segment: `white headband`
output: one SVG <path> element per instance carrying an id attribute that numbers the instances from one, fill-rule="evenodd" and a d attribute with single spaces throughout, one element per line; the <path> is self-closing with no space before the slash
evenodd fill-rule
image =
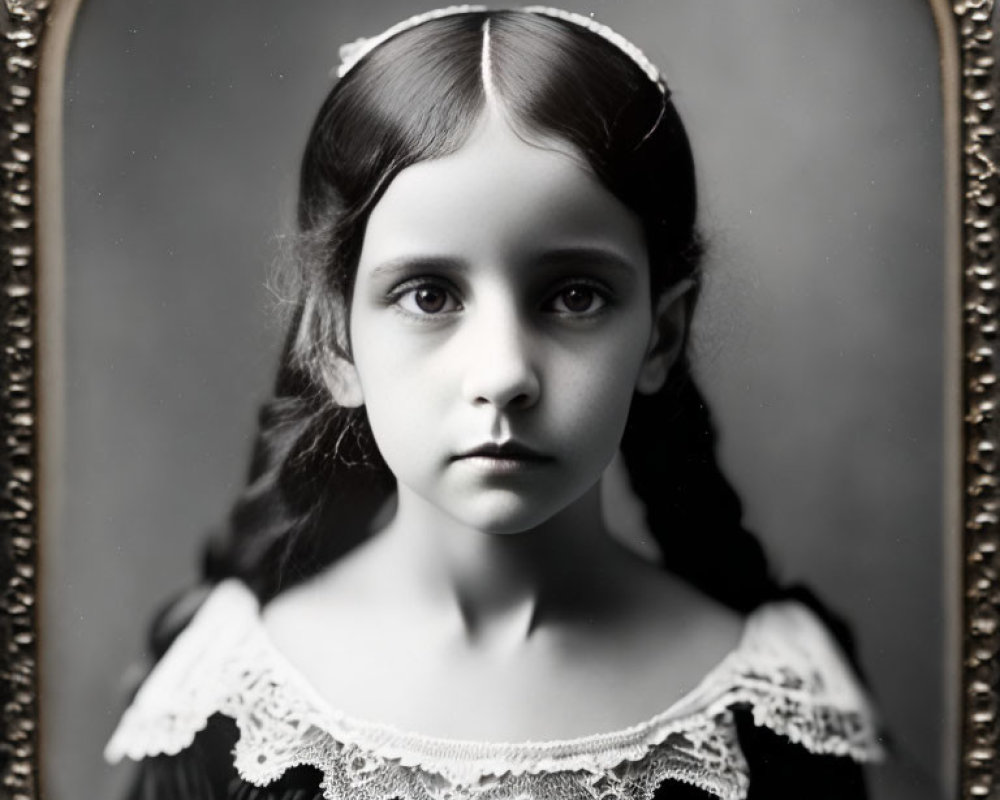
<path id="1" fill-rule="evenodd" d="M 413 16 L 394 25 L 377 36 L 359 39 L 341 47 L 339 52 L 341 63 L 337 70 L 337 76 L 342 78 L 363 58 L 374 49 L 398 34 L 434 19 L 462 14 L 489 11 L 484 5 L 456 5 L 430 11 Z M 589 30 L 615 46 L 635 63 L 661 91 L 665 91 L 665 86 L 656 67 L 637 46 L 607 26 L 599 23 L 591 17 L 576 13 L 544 6 L 527 6 L 520 11 L 562 20 Z"/>

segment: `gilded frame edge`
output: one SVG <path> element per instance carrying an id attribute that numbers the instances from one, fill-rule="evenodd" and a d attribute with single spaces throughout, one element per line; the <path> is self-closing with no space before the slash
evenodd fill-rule
<path id="1" fill-rule="evenodd" d="M 953 712 L 945 722 L 945 757 L 956 798 L 1000 798 L 1000 353 L 997 342 L 1000 329 L 1000 144 L 994 120 L 999 84 L 995 61 L 997 16 L 995 0 L 928 0 L 938 27 L 943 94 L 946 252 L 945 287 L 945 508 L 943 553 L 949 629 L 946 680 Z M 0 13 L 0 268 L 0 528 L 0 798 L 36 800 L 42 797 L 39 739 L 40 675 L 38 574 L 46 506 L 52 507 L 58 484 L 47 477 L 48 466 L 58 462 L 61 432 L 58 412 L 47 407 L 39 386 L 60 386 L 62 283 L 61 133 L 63 72 L 73 21 L 83 0 L 3 0 Z"/>

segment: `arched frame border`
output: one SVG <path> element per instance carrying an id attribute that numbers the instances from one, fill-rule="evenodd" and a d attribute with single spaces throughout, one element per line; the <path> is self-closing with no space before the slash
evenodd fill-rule
<path id="1" fill-rule="evenodd" d="M 943 91 L 946 257 L 944 274 L 946 375 L 944 559 L 950 628 L 947 687 L 951 709 L 944 736 L 955 798 L 1000 798 L 1000 274 L 1000 146 L 995 116 L 999 84 L 995 61 L 997 25 L 995 0 L 929 0 L 938 26 Z M 63 253 L 61 175 L 63 73 L 71 29 L 81 0 L 2 0 L 0 11 L 0 417 L 0 796 L 18 800 L 42 798 L 39 741 L 39 600 L 37 576 L 47 507 L 53 507 L 58 486 L 50 479 L 49 466 L 58 462 L 61 436 L 58 414 L 48 413 L 40 387 L 60 387 Z"/>

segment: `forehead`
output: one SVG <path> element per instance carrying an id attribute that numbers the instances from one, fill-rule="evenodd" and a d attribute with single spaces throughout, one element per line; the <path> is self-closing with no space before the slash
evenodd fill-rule
<path id="1" fill-rule="evenodd" d="M 606 189 L 587 165 L 585 159 L 567 143 L 550 139 L 528 141 L 518 135 L 497 113 L 487 113 L 462 148 L 442 158 L 420 162 L 399 172 L 369 216 L 361 258 L 361 270 L 382 261 L 413 255 L 463 257 L 530 257 L 535 250 L 597 244 L 619 251 L 624 259 L 645 262 L 645 244 L 640 219 Z"/>

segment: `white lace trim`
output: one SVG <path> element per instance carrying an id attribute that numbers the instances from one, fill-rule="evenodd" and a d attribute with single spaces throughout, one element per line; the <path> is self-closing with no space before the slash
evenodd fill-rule
<path id="1" fill-rule="evenodd" d="M 631 728 L 579 738 L 541 742 L 499 743 L 460 741 L 428 737 L 356 719 L 332 709 L 273 646 L 261 622 L 257 600 L 243 583 L 233 580 L 221 582 L 147 679 L 104 750 L 108 761 L 177 753 L 189 746 L 214 713 L 234 719 L 240 732 L 234 763 L 243 780 L 263 787 L 293 767 L 309 763 L 322 771 L 325 797 L 358 800 L 448 800 L 457 796 L 488 800 L 596 798 L 618 800 L 648 800 L 662 780 L 672 779 L 690 783 L 727 800 L 743 800 L 749 784 L 747 765 L 736 738 L 732 706 L 748 704 L 755 721 L 815 752 L 850 756 L 860 761 L 881 758 L 873 712 L 829 633 L 807 608 L 791 601 L 766 605 L 748 617 L 740 644 L 692 691 L 667 710 Z"/>

